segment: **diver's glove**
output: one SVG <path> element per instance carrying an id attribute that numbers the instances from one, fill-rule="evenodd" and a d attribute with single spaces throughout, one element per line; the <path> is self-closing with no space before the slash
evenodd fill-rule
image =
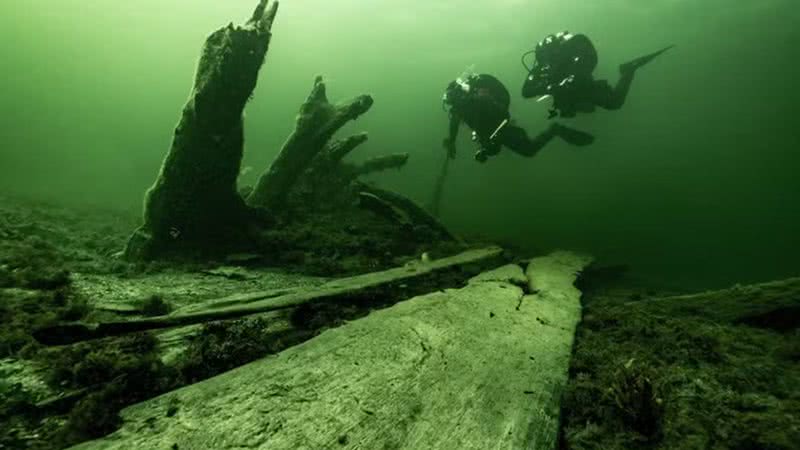
<path id="1" fill-rule="evenodd" d="M 488 153 L 484 150 L 482 149 L 475 152 L 474 159 L 478 162 L 483 163 L 487 161 L 488 159 Z"/>
<path id="2" fill-rule="evenodd" d="M 483 163 L 487 161 L 489 157 L 497 155 L 500 151 L 500 145 L 492 145 L 488 147 L 482 147 L 475 152 L 474 159 L 478 162 Z"/>

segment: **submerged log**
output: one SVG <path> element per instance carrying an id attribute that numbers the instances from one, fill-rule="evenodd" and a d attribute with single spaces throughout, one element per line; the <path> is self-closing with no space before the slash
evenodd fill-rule
<path id="1" fill-rule="evenodd" d="M 197 69 L 192 93 L 174 133 L 173 142 L 156 181 L 146 195 L 143 225 L 131 236 L 125 252 L 127 257 L 137 259 L 149 259 L 176 249 L 195 251 L 216 243 L 228 242 L 240 236 L 243 225 L 250 217 L 250 212 L 237 192 L 236 184 L 243 152 L 243 110 L 253 91 L 271 39 L 271 27 L 277 12 L 278 3 L 274 2 L 268 7 L 268 0 L 260 0 L 251 18 L 242 26 L 229 25 L 215 32 L 206 40 Z"/>
<path id="2" fill-rule="evenodd" d="M 361 176 L 383 171 L 393 169 L 399 169 L 406 165 L 409 158 L 409 153 L 397 153 L 395 154 L 384 155 L 371 158 L 365 161 L 356 167 L 355 171 L 358 176 Z"/>
<path id="3" fill-rule="evenodd" d="M 414 202 L 406 197 L 396 193 L 360 182 L 355 182 L 355 188 L 362 193 L 374 196 L 402 211 L 408 219 L 410 223 L 422 225 L 430 229 L 438 238 L 450 241 L 458 241 L 458 239 L 438 220 Z"/>
<path id="4" fill-rule="evenodd" d="M 335 210 L 342 217 L 355 211 L 353 204 L 358 192 L 352 190 L 351 182 L 361 175 L 404 165 L 408 157 L 404 154 L 383 156 L 369 159 L 361 167 L 343 163 L 342 158 L 368 139 L 365 132 L 331 143 L 334 134 L 351 120 L 355 120 L 371 108 L 374 100 L 366 94 L 336 106 L 328 102 L 325 83 L 318 77 L 310 94 L 300 109 L 295 129 L 270 167 L 263 173 L 255 187 L 238 190 L 236 185 L 243 153 L 243 110 L 254 89 L 271 40 L 271 28 L 277 12 L 277 2 L 260 0 L 249 20 L 242 26 L 227 25 L 207 38 L 198 66 L 193 89 L 174 134 L 173 142 L 155 182 L 145 196 L 144 222 L 129 239 L 124 254 L 130 259 L 184 258 L 205 259 L 248 249 L 273 254 L 284 250 L 264 239 L 264 231 L 284 218 L 279 213 L 291 210 L 292 222 L 302 222 L 317 213 L 323 216 Z M 376 238 L 395 239 L 390 227 L 375 227 L 385 234 Z M 412 221 L 422 217 L 412 211 L 407 215 Z M 421 233 L 418 240 L 423 241 L 433 236 Z M 291 192 L 296 203 L 287 205 Z M 380 195 L 385 200 L 397 204 L 396 200 Z M 407 205 L 400 205 L 400 209 L 407 210 Z"/>
<path id="5" fill-rule="evenodd" d="M 364 209 L 384 218 L 389 221 L 394 223 L 400 228 L 407 231 L 411 231 L 413 225 L 407 214 L 394 205 L 374 194 L 366 192 L 359 192 L 359 206 Z"/>
<path id="6" fill-rule="evenodd" d="M 643 308 L 650 312 L 673 316 L 678 314 L 691 315 L 718 322 L 751 324 L 756 326 L 769 327 L 769 321 L 777 324 L 774 328 L 783 328 L 800 322 L 796 315 L 800 306 L 800 278 L 789 279 L 745 286 L 735 286 L 731 288 L 688 295 L 666 297 L 627 303 L 625 307 L 636 308 Z"/>
<path id="7" fill-rule="evenodd" d="M 368 135 L 365 133 L 360 133 L 347 138 L 338 140 L 328 145 L 324 152 L 320 156 L 325 160 L 334 163 L 339 163 L 347 155 L 354 150 L 354 149 L 368 140 Z"/>
<path id="8" fill-rule="evenodd" d="M 282 207 L 290 191 L 300 177 L 310 166 L 313 160 L 325 149 L 328 142 L 337 131 L 350 121 L 356 119 L 369 110 L 374 100 L 366 94 L 340 105 L 333 105 L 329 103 L 326 92 L 326 87 L 321 77 L 317 77 L 311 93 L 303 105 L 298 116 L 295 129 L 267 171 L 261 176 L 252 192 L 248 197 L 247 202 L 251 206 L 268 210 L 277 210 Z"/>
<path id="9" fill-rule="evenodd" d="M 374 294 L 377 289 L 418 281 L 428 276 L 433 276 L 445 271 L 457 269 L 469 274 L 469 266 L 495 263 L 501 258 L 503 251 L 500 247 L 489 247 L 464 252 L 457 255 L 428 262 L 418 262 L 410 265 L 333 281 L 313 289 L 292 291 L 283 295 L 276 295 L 274 290 L 243 295 L 217 300 L 230 306 L 165 316 L 136 320 L 95 323 L 68 323 L 41 328 L 34 332 L 35 339 L 44 345 L 64 345 L 82 341 L 151 330 L 169 328 L 213 321 L 240 318 L 245 316 L 296 307 L 301 305 Z"/>
<path id="10" fill-rule="evenodd" d="M 555 449 L 559 423 L 559 398 L 567 379 L 573 334 L 580 315 L 579 294 L 572 285 L 576 274 L 589 259 L 562 253 L 554 260 L 536 259 L 532 268 L 539 294 L 527 297 L 518 282 L 526 278 L 520 267 L 512 265 L 474 279 L 464 288 L 437 292 L 405 302 L 326 332 L 301 345 L 202 382 L 123 410 L 124 425 L 118 432 L 100 440 L 79 445 L 76 449 L 180 448 L 237 448 L 270 449 L 330 448 L 463 450 L 497 448 Z"/>

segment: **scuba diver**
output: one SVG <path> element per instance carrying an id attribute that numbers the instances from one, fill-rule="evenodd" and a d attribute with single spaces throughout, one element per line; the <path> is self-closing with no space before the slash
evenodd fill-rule
<path id="1" fill-rule="evenodd" d="M 475 153 L 475 159 L 480 162 L 486 161 L 488 156 L 496 155 L 504 145 L 519 154 L 528 157 L 533 156 L 555 137 L 559 137 L 573 145 L 582 146 L 591 144 L 594 138 L 589 134 L 569 128 L 554 122 L 543 132 L 531 139 L 524 129 L 513 124 L 509 114 L 510 100 L 509 92 L 497 78 L 486 74 L 480 74 L 461 77 L 449 84 L 443 98 L 443 103 L 450 116 L 449 133 L 443 144 L 450 158 L 455 158 L 456 150 L 456 137 L 462 121 L 473 130 L 472 139 L 482 147 Z"/>
<path id="2" fill-rule="evenodd" d="M 594 80 L 592 73 L 598 62 L 598 56 L 593 44 L 586 35 L 561 32 L 554 35 L 550 35 L 538 43 L 535 49 L 523 54 L 522 62 L 528 72 L 522 91 L 523 97 L 528 98 L 538 97 L 542 100 L 550 95 L 554 101 L 548 117 L 574 117 L 578 112 L 585 113 L 593 112 L 597 106 L 610 110 L 618 110 L 624 103 L 636 71 L 672 47 L 668 46 L 658 51 L 619 65 L 620 79 L 614 88 L 605 80 Z M 525 60 L 530 54 L 535 54 L 535 62 L 531 68 Z"/>

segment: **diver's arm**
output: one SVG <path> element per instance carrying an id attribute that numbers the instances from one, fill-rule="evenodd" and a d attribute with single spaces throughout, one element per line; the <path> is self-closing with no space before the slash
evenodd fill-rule
<path id="1" fill-rule="evenodd" d="M 451 158 L 455 158 L 456 152 L 456 147 L 455 143 L 460 126 L 461 122 L 461 118 L 457 113 L 451 112 L 450 116 L 448 137 L 444 141 L 443 145 L 448 152 L 448 156 Z"/>

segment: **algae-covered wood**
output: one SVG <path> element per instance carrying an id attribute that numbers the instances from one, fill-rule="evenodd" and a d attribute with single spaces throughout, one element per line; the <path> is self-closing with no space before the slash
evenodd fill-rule
<path id="1" fill-rule="evenodd" d="M 236 190 L 236 182 L 241 170 L 244 139 L 243 111 L 255 88 L 272 36 L 271 29 L 277 13 L 278 1 L 268 5 L 268 0 L 260 0 L 249 21 L 240 26 L 229 25 L 218 30 L 207 38 L 199 60 L 192 91 L 175 131 L 172 144 L 154 184 L 148 191 L 145 200 L 144 223 L 131 237 L 125 250 L 126 256 L 133 259 L 152 259 L 175 252 L 193 254 L 224 242 L 238 242 L 243 234 L 244 224 L 254 219 Z"/>
<path id="2" fill-rule="evenodd" d="M 800 277 L 749 285 L 737 285 L 731 288 L 686 295 L 666 297 L 643 301 L 631 302 L 625 306 L 632 308 L 643 308 L 651 312 L 658 312 L 669 315 L 682 314 L 690 314 L 710 320 L 721 322 L 747 322 L 767 314 L 773 313 L 780 314 L 785 311 L 789 314 L 800 306 Z M 780 319 L 776 317 L 777 321 L 783 320 L 797 323 L 797 319 L 786 318 Z"/>
<path id="3" fill-rule="evenodd" d="M 376 448 L 411 449 L 553 449 L 557 438 L 560 392 L 565 384 L 574 331 L 580 315 L 579 294 L 572 285 L 576 274 L 589 260 L 573 256 L 571 266 L 565 254 L 558 255 L 560 264 L 550 264 L 546 258 L 534 259 L 532 268 L 541 287 L 536 295 L 526 295 L 519 285 L 527 280 L 521 268 L 513 265 L 475 278 L 465 287 L 423 295 L 329 331 L 301 345 L 219 376 L 123 410 L 124 426 L 111 436 L 75 447 L 81 449 L 176 448 L 180 449 L 237 448 L 273 449 Z"/>
<path id="4" fill-rule="evenodd" d="M 304 290 L 272 290 L 231 296 L 207 303 L 210 308 L 164 316 L 133 320 L 92 323 L 70 323 L 53 325 L 36 330 L 33 335 L 39 342 L 48 345 L 61 345 L 136 332 L 168 328 L 214 321 L 239 318 L 250 315 L 286 309 L 316 302 L 329 301 L 372 293 L 378 288 L 386 288 L 406 282 L 415 281 L 450 270 L 459 270 L 468 274 L 471 266 L 484 267 L 500 258 L 504 251 L 499 247 L 492 246 L 470 250 L 448 257 L 426 262 L 422 261 L 395 268 L 332 281 L 316 288 Z M 212 305 L 229 305 L 211 309 Z"/>

